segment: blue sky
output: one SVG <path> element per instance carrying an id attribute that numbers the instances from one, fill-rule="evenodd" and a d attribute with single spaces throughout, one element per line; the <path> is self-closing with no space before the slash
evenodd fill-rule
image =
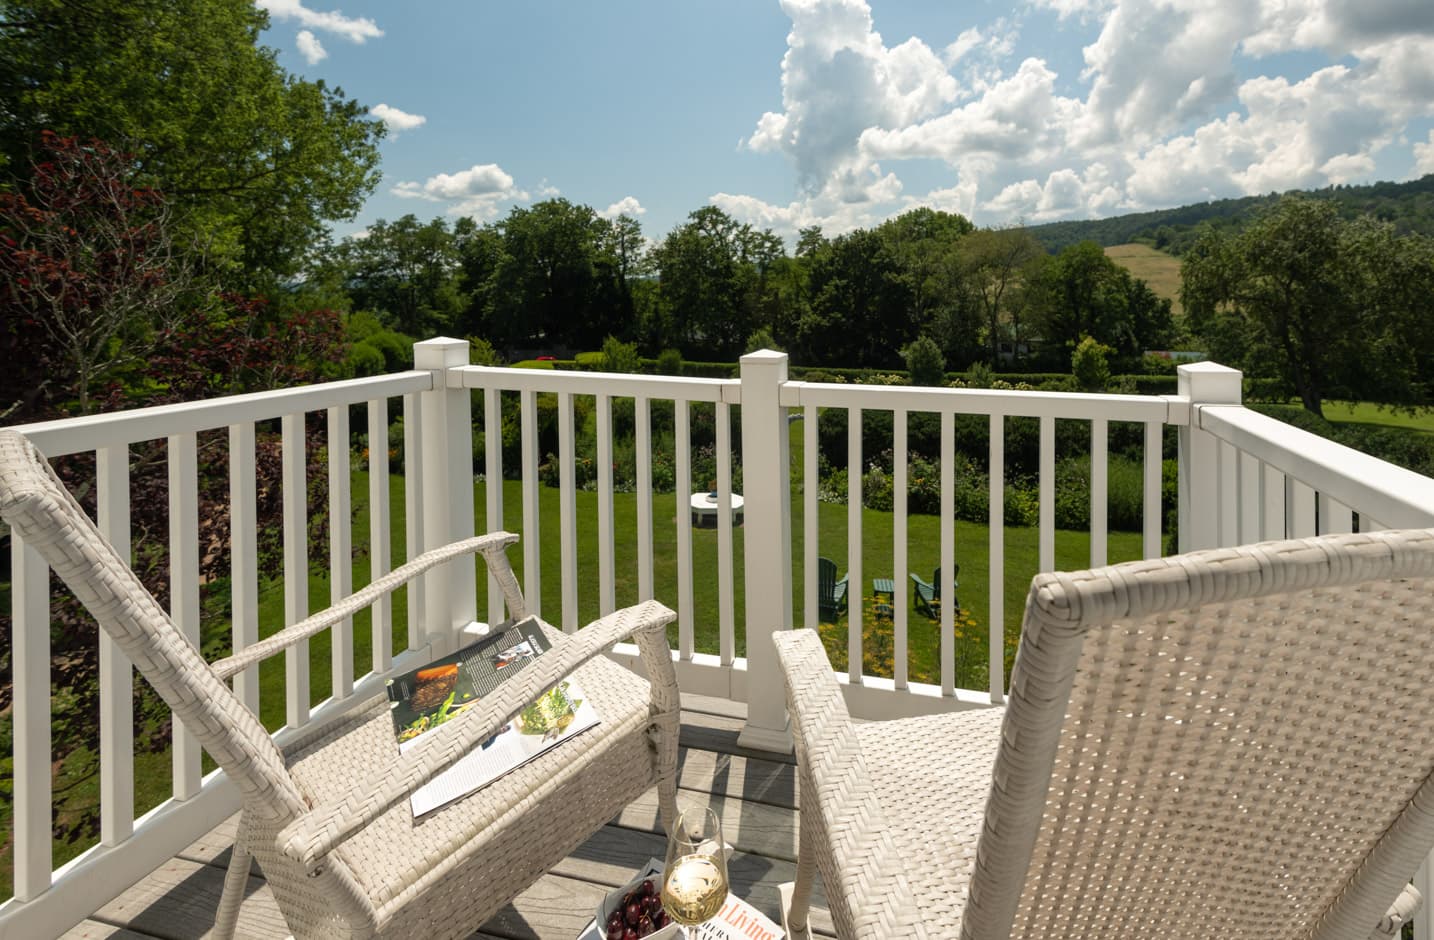
<path id="1" fill-rule="evenodd" d="M 256 0 L 272 17 L 266 39 L 290 71 L 339 86 L 391 126 L 382 147 L 384 179 L 355 221 L 335 227 L 340 236 L 406 213 L 496 221 L 511 209 L 554 195 L 639 219 L 647 236 L 659 239 L 701 205 L 714 203 L 740 219 L 789 237 L 808 224 L 836 234 L 923 205 L 959 212 L 987 225 L 1098 217 L 1244 194 L 1384 179 L 1403 180 L 1434 171 L 1434 3 L 1429 0 L 1030 0 L 1016 4 L 903 0 L 413 0 L 407 1 Z"/>

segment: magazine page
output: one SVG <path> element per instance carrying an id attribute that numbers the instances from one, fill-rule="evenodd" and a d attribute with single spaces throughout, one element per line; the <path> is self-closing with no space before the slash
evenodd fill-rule
<path id="1" fill-rule="evenodd" d="M 693 927 L 679 926 L 675 936 L 681 940 L 783 940 L 785 934 L 780 924 L 775 923 L 750 904 L 730 892 L 723 907 L 718 914 L 704 924 Z M 643 879 L 659 877 L 664 869 L 664 861 L 652 857 L 632 881 L 637 882 Z M 579 935 L 578 940 L 607 940 L 595 917 Z"/>
<path id="2" fill-rule="evenodd" d="M 390 680 L 387 686 L 396 739 L 404 752 L 415 746 L 424 733 L 462 714 L 552 647 L 535 622 L 518 623 L 502 633 L 486 636 L 451 655 Z M 598 716 L 577 683 L 565 679 L 522 711 L 519 716 L 462 759 L 411 794 L 411 807 L 416 818 L 470 793 L 571 736 L 598 724 Z"/>

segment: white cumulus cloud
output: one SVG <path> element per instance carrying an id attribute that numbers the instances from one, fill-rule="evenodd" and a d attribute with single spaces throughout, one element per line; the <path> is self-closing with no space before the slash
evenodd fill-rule
<path id="1" fill-rule="evenodd" d="M 448 214 L 465 215 L 484 221 L 498 217 L 500 203 L 529 200 L 529 194 L 516 186 L 513 177 L 495 164 L 481 164 L 453 173 L 439 173 L 423 182 L 406 181 L 397 183 L 390 191 L 395 196 L 449 204 Z"/>
<path id="2" fill-rule="evenodd" d="M 297 48 L 308 64 L 313 65 L 326 58 L 328 54 L 316 36 L 310 30 L 299 30 L 296 39 Z"/>
<path id="3" fill-rule="evenodd" d="M 1434 130 L 1431 130 L 1426 141 L 1414 144 L 1412 149 L 1415 160 L 1414 175 L 1419 176 L 1434 173 Z"/>
<path id="4" fill-rule="evenodd" d="M 893 213 L 921 205 L 961 212 L 982 223 L 1097 216 L 1239 195 L 1369 180 L 1395 147 L 1420 173 L 1434 172 L 1434 139 L 1405 141 L 1412 122 L 1434 118 L 1434 3 L 1429 0 L 1032 0 L 1024 12 L 970 26 L 930 47 L 920 36 L 888 45 L 866 0 L 781 0 L 792 24 L 781 69 L 782 108 L 757 116 L 747 149 L 786 156 L 797 174 L 797 193 L 786 205 L 738 193 L 717 193 L 711 201 L 740 219 L 790 234 L 817 223 L 830 233 L 876 224 Z M 1056 42 L 1094 33 L 1083 49 L 1083 69 L 1058 75 L 1059 49 L 1013 61 L 1023 23 L 1033 7 L 1058 14 Z M 923 194 L 906 190 L 901 179 L 907 160 L 945 165 L 951 176 Z"/>
<path id="5" fill-rule="evenodd" d="M 636 197 L 629 195 L 609 206 L 598 214 L 604 218 L 615 219 L 623 215 L 636 219 L 647 212 Z"/>
<path id="6" fill-rule="evenodd" d="M 819 189 L 831 173 L 845 171 L 860 135 L 869 127 L 899 127 L 932 114 L 957 96 L 958 84 L 933 50 L 916 37 L 889 48 L 873 28 L 871 11 L 864 0 L 783 0 L 782 7 L 794 21 L 782 65 L 783 111 L 762 115 L 748 144 L 752 149 L 783 152 L 793 159 L 803 186 L 811 190 Z"/>
<path id="7" fill-rule="evenodd" d="M 349 17 L 338 11 L 315 11 L 304 6 L 302 0 L 254 0 L 257 6 L 267 11 L 274 20 L 296 20 L 301 27 L 332 33 L 352 42 L 361 44 L 368 39 L 381 37 L 383 32 L 372 19 L 364 17 Z"/>
<path id="8" fill-rule="evenodd" d="M 381 120 L 387 127 L 390 132 L 397 133 L 419 127 L 426 122 L 426 116 L 408 113 L 384 103 L 380 103 L 369 109 L 369 114 Z"/>

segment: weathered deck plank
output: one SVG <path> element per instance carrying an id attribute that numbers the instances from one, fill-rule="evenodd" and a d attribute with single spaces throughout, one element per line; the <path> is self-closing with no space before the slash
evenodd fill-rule
<path id="1" fill-rule="evenodd" d="M 790 759 L 742 748 L 735 742 L 742 725 L 743 706 L 718 699 L 684 698 L 679 775 L 679 801 L 684 805 L 714 805 L 722 815 L 726 839 L 736 848 L 728 869 L 734 890 L 768 916 L 780 921 L 779 883 L 794 879 L 797 826 L 795 769 Z M 604 894 L 623 883 L 647 858 L 663 856 L 665 845 L 654 790 L 642 796 L 473 934 L 469 940 L 570 940 L 587 924 Z M 195 940 L 209 936 L 237 823 L 237 816 L 220 824 L 70 932 L 61 940 Z M 288 930 L 256 865 L 241 911 L 237 935 L 247 938 L 285 938 Z M 832 936 L 832 925 L 818 886 L 811 926 L 817 935 Z"/>

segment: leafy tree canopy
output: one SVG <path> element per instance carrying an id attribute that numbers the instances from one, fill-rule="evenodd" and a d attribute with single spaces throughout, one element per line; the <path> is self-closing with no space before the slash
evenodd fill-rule
<path id="1" fill-rule="evenodd" d="M 224 267 L 228 287 L 265 287 L 296 272 L 308 246 L 319 240 L 328 222 L 352 217 L 378 181 L 378 142 L 384 127 L 339 90 L 291 76 L 277 64 L 274 51 L 258 43 L 268 15 L 247 0 L 0 0 L 0 173 L 23 178 L 43 129 L 84 139 L 97 138 L 134 155 L 143 183 L 166 194 L 212 264 Z"/>
<path id="2" fill-rule="evenodd" d="M 1322 400 L 1335 392 L 1392 403 L 1426 401 L 1430 367 L 1421 352 L 1429 340 L 1426 307 L 1434 287 L 1434 242 L 1422 236 L 1397 237 L 1390 226 L 1368 217 L 1345 221 L 1332 203 L 1293 197 L 1282 201 L 1238 234 L 1207 229 L 1182 264 L 1181 296 L 1192 328 L 1207 340 L 1212 357 L 1254 375 L 1275 377 L 1314 414 L 1322 414 Z"/>

